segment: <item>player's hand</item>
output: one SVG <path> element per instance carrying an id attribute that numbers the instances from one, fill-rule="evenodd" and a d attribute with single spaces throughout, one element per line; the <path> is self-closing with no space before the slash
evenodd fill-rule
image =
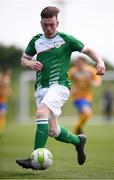
<path id="1" fill-rule="evenodd" d="M 100 75 L 104 75 L 106 71 L 105 65 L 103 61 L 101 63 L 100 61 L 97 65 L 97 73 L 95 74 Z"/>
<path id="2" fill-rule="evenodd" d="M 30 63 L 31 70 L 32 69 L 36 71 L 41 71 L 41 70 L 43 67 L 42 63 L 38 62 L 40 61 L 31 60 Z"/>

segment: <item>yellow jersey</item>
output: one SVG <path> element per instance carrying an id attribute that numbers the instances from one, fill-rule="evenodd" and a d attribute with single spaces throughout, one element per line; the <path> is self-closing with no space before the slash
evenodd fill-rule
<path id="1" fill-rule="evenodd" d="M 99 75 L 96 75 L 96 69 L 93 67 L 89 65 L 84 65 L 84 66 L 83 70 L 79 70 L 78 67 L 74 66 L 70 68 L 69 73 L 69 79 L 70 79 L 72 83 L 71 90 L 71 98 L 74 100 L 81 99 L 85 99 L 89 101 L 92 101 L 92 94 L 91 90 L 92 84 L 94 81 L 99 81 L 100 83 L 101 79 Z"/>
<path id="2" fill-rule="evenodd" d="M 1 73 L 0 74 L 0 103 L 7 103 L 8 99 L 9 96 L 11 91 L 10 88 L 10 76 L 6 74 L 7 75 L 5 75 Z"/>

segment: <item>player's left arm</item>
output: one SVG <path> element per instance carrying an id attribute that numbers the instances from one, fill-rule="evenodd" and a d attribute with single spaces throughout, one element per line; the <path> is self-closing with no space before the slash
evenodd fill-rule
<path id="1" fill-rule="evenodd" d="M 84 47 L 81 52 L 86 54 L 93 60 L 97 63 L 96 69 L 97 67 L 97 73 L 95 74 L 100 75 L 104 75 L 106 71 L 106 70 L 104 62 L 98 53 L 97 53 L 92 49 L 88 47 L 84 46 Z"/>

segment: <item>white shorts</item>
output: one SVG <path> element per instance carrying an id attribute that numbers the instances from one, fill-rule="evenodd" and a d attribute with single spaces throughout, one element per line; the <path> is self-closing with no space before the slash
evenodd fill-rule
<path id="1" fill-rule="evenodd" d="M 68 99 L 70 93 L 68 88 L 64 86 L 58 84 L 54 84 L 52 85 L 48 88 L 44 88 L 38 89 L 35 91 L 35 95 L 37 107 L 40 106 L 38 105 L 42 103 L 46 105 L 47 105 L 47 106 L 52 112 L 54 116 L 59 116 L 61 113 L 61 108 L 63 105 Z"/>

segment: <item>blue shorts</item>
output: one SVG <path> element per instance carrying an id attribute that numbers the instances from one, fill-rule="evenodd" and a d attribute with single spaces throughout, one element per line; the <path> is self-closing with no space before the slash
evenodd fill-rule
<path id="1" fill-rule="evenodd" d="M 6 112 L 7 110 L 7 104 L 0 103 L 0 112 Z"/>
<path id="2" fill-rule="evenodd" d="M 84 99 L 79 99 L 74 101 L 74 106 L 79 110 L 77 111 L 82 112 L 82 110 L 84 106 L 88 106 L 91 107 L 91 102 L 88 101 Z"/>

